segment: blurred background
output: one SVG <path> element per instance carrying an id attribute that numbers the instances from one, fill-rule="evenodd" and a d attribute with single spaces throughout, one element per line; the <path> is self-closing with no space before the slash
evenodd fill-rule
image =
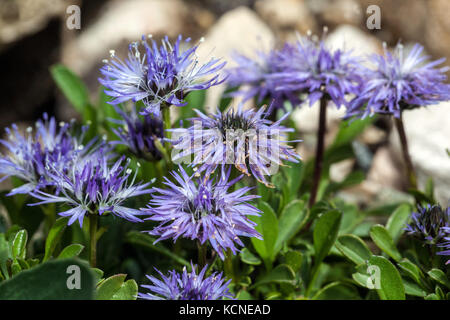
<path id="1" fill-rule="evenodd" d="M 287 41 L 295 40 L 297 32 L 304 35 L 308 30 L 321 36 L 324 25 L 328 27 L 327 43 L 334 48 L 353 49 L 356 54 L 382 53 L 382 42 L 394 47 L 399 40 L 407 46 L 417 42 L 425 46 L 427 53 L 435 59 L 442 57 L 450 58 L 450 1 L 445 0 L 91 0 L 0 0 L 0 57 L 1 75 L 0 130 L 14 122 L 27 126 L 46 111 L 61 120 L 67 120 L 77 116 L 66 100 L 59 94 L 49 72 L 49 66 L 59 62 L 65 64 L 85 81 L 94 102 L 98 94 L 99 68 L 111 49 L 115 49 L 118 55 L 124 57 L 129 42 L 138 40 L 144 34 L 152 34 L 156 40 L 166 35 L 174 39 L 179 33 L 196 40 L 206 37 L 199 51 L 200 57 L 207 59 L 212 56 L 229 60 L 228 66 L 233 66 L 229 55 L 234 49 L 251 55 L 257 49 L 268 50 Z M 388 120 L 381 118 L 364 132 L 354 144 L 355 152 L 367 161 L 367 179 L 361 184 L 340 194 L 347 200 L 366 206 L 399 201 L 406 197 L 398 139 Z M 444 206 L 450 198 L 450 158 L 446 151 L 450 146 L 450 101 L 437 106 L 405 112 L 405 120 L 412 158 L 419 176 L 419 184 L 424 185 L 428 177 L 432 177 L 436 187 L 436 196 Z M 293 114 L 300 138 L 304 140 L 299 146 L 301 155 L 306 159 L 314 153 L 318 108 L 303 107 Z M 333 180 L 340 181 L 355 167 L 355 159 L 333 165 L 331 175 Z M 342 109 L 329 111 L 327 141 L 332 142 L 343 113 Z M 367 29 L 367 21 L 371 15 L 366 9 L 371 5 L 377 5 L 381 10 L 381 29 Z M 81 29 L 69 29 L 67 23 L 73 13 L 66 10 L 72 4 L 81 8 Z M 207 106 L 214 107 L 222 88 L 215 88 L 207 98 Z"/>

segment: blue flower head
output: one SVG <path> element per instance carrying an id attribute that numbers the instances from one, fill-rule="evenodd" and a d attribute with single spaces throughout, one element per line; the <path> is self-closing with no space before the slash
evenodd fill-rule
<path id="1" fill-rule="evenodd" d="M 219 167 L 223 168 L 233 166 L 246 175 L 252 175 L 259 181 L 270 187 L 270 183 L 265 177 L 272 175 L 278 171 L 279 167 L 283 165 L 283 161 L 298 162 L 300 157 L 288 143 L 297 141 L 289 141 L 286 135 L 294 129 L 285 127 L 280 124 L 289 116 L 289 112 L 275 122 L 266 119 L 265 106 L 257 110 L 250 109 L 244 110 L 241 104 L 237 110 L 232 110 L 221 112 L 208 116 L 196 110 L 198 117 L 191 119 L 193 125 L 187 129 L 173 129 L 172 142 L 177 153 L 173 158 L 174 162 L 192 156 L 192 166 L 196 166 L 208 177 Z"/>
<path id="2" fill-rule="evenodd" d="M 155 140 L 161 140 L 164 138 L 163 123 L 161 119 L 150 115 L 139 115 L 136 110 L 136 106 L 134 104 L 130 112 L 122 110 L 119 106 L 114 106 L 117 112 L 123 119 L 111 119 L 109 120 L 120 126 L 117 128 L 113 128 L 113 131 L 120 140 L 118 141 L 113 141 L 112 144 L 119 144 L 127 146 L 130 152 L 143 159 L 150 161 L 160 160 L 162 156 L 155 144 Z"/>
<path id="3" fill-rule="evenodd" d="M 144 106 L 140 112 L 144 114 L 152 114 L 159 117 L 161 106 L 185 106 L 184 98 L 191 91 L 206 89 L 222 82 L 219 78 L 218 72 L 226 64 L 217 59 L 211 58 L 207 63 L 201 64 L 196 55 L 197 45 L 185 50 L 182 49 L 182 38 L 180 34 L 175 44 L 171 44 L 167 37 L 163 39 L 160 46 L 152 39 L 149 44 L 144 36 L 141 42 L 136 42 L 129 45 L 128 59 L 120 60 L 112 49 L 110 60 L 104 60 L 105 64 L 100 70 L 104 78 L 99 79 L 100 83 L 106 87 L 105 93 L 113 98 L 110 104 L 118 104 L 130 100 L 143 102 Z M 184 44 L 189 44 L 190 38 L 184 40 Z M 140 49 L 140 43 L 144 47 L 143 54 Z"/>
<path id="4" fill-rule="evenodd" d="M 445 233 L 444 228 L 450 227 L 450 207 L 444 210 L 440 205 L 428 205 L 425 207 L 418 206 L 418 211 L 411 214 L 412 221 L 405 230 L 410 234 L 425 242 L 425 243 L 434 245 L 440 243 L 444 239 Z"/>
<path id="5" fill-rule="evenodd" d="M 280 63 L 280 52 L 274 50 L 267 52 L 257 51 L 255 60 L 236 52 L 233 57 L 238 66 L 227 70 L 227 83 L 233 87 L 240 87 L 240 89 L 232 94 L 234 96 L 242 96 L 244 102 L 255 97 L 257 104 L 266 101 L 271 102 L 271 107 L 275 109 L 285 109 L 284 102 L 289 101 L 294 107 L 301 103 L 298 93 L 292 90 L 277 89 L 278 85 L 278 81 L 274 75 L 284 71 Z"/>
<path id="6" fill-rule="evenodd" d="M 374 69 L 365 69 L 365 80 L 359 95 L 350 102 L 347 113 L 347 117 L 355 116 L 364 117 L 378 113 L 392 115 L 399 118 L 402 110 L 415 108 L 428 105 L 436 104 L 450 99 L 450 85 L 445 83 L 446 79 L 445 72 L 449 71 L 449 67 L 444 67 L 438 68 L 437 66 L 443 63 L 445 59 L 428 62 L 429 57 L 422 55 L 423 49 L 422 45 L 416 44 L 408 54 L 404 54 L 404 49 L 402 44 L 398 44 L 393 54 L 385 49 L 385 55 L 373 55 L 371 60 L 374 65 Z"/>
<path id="7" fill-rule="evenodd" d="M 445 249 L 444 251 L 441 251 L 437 253 L 439 255 L 450 256 L 450 227 L 448 226 L 446 227 L 442 227 L 442 229 L 441 230 L 445 233 L 446 237 L 445 235 L 443 242 L 438 246 Z M 446 263 L 446 264 L 450 264 L 450 258 Z M 447 208 L 447 210 L 450 210 L 450 208 Z"/>
<path id="8" fill-rule="evenodd" d="M 31 204 L 36 205 L 61 202 L 69 205 L 71 209 L 57 214 L 70 218 L 67 225 L 70 225 L 78 219 L 81 228 L 85 214 L 95 214 L 102 215 L 105 213 L 111 213 L 117 216 L 133 222 L 140 222 L 142 221 L 138 216 L 143 213 L 139 210 L 126 207 L 122 204 L 129 198 L 150 193 L 151 191 L 148 187 L 151 183 L 135 183 L 137 170 L 131 178 L 132 169 L 128 168 L 129 160 L 123 165 L 124 156 L 111 165 L 109 165 L 106 157 L 89 161 L 76 166 L 72 170 L 67 173 L 59 172 L 54 170 L 51 177 L 56 184 L 59 191 L 59 194 L 50 194 L 39 190 L 31 194 L 42 202 Z"/>
<path id="9" fill-rule="evenodd" d="M 151 281 L 152 285 L 142 285 L 143 288 L 150 290 L 150 293 L 139 293 L 137 297 L 148 300 L 221 300 L 225 298 L 232 299 L 233 297 L 228 288 L 230 281 L 223 278 L 222 273 L 215 272 L 208 277 L 205 276 L 207 269 L 207 264 L 197 275 L 196 266 L 192 265 L 192 271 L 188 272 L 185 266 L 181 274 L 173 270 L 166 276 L 156 269 L 162 280 L 147 275 L 147 278 Z"/>
<path id="10" fill-rule="evenodd" d="M 6 175 L 1 180 L 11 176 L 18 177 L 26 183 L 21 186 L 12 190 L 9 195 L 21 193 L 28 193 L 39 189 L 43 189 L 56 185 L 52 178 L 52 172 L 55 171 L 68 173 L 74 165 L 99 156 L 97 152 L 100 146 L 106 147 L 103 142 L 97 143 L 96 138 L 83 145 L 84 135 L 88 128 L 83 126 L 81 135 L 73 135 L 73 127 L 72 123 L 66 123 L 62 122 L 57 124 L 55 118 L 49 118 L 45 112 L 42 120 L 38 120 L 34 127 L 28 127 L 25 134 L 21 133 L 14 123 L 11 128 L 6 129 L 7 138 L 0 141 L 1 144 L 6 147 L 7 153 L 0 156 L 0 174 Z"/>
<path id="11" fill-rule="evenodd" d="M 360 64 L 358 59 L 352 56 L 351 52 L 346 52 L 338 49 L 334 51 L 327 48 L 323 40 L 317 40 L 311 37 L 300 37 L 298 41 L 294 44 L 286 44 L 284 49 L 279 54 L 279 66 L 284 71 L 273 75 L 274 80 L 278 82 L 277 90 L 283 90 L 294 91 L 307 96 L 309 100 L 310 106 L 323 97 L 332 100 L 338 108 L 342 105 L 348 105 L 345 96 L 349 94 L 358 94 L 362 76 Z"/>
<path id="12" fill-rule="evenodd" d="M 247 202 L 259 197 L 255 195 L 244 195 L 252 188 L 244 187 L 233 192 L 228 192 L 229 188 L 237 182 L 241 177 L 229 181 L 230 170 L 215 181 L 211 179 L 189 177 L 181 166 L 178 173 L 174 171 L 172 175 L 175 181 L 173 182 L 166 178 L 164 183 L 167 187 L 166 189 L 154 188 L 155 193 L 150 201 L 147 211 L 150 215 L 148 219 L 161 223 L 148 234 L 159 236 L 158 241 L 171 238 L 175 241 L 180 237 L 188 238 L 192 240 L 197 239 L 202 245 L 208 241 L 221 258 L 224 259 L 224 251 L 230 249 L 235 254 L 237 250 L 236 245 L 243 246 L 240 236 L 262 238 L 255 229 L 256 224 L 247 217 L 252 216 L 259 216 L 260 211 Z"/>

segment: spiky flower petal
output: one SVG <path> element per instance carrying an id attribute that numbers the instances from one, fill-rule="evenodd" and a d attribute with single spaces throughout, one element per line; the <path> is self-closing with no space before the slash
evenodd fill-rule
<path id="1" fill-rule="evenodd" d="M 373 55 L 371 59 L 374 65 L 374 69 L 366 69 L 365 74 L 365 80 L 360 94 L 351 101 L 348 111 L 347 117 L 355 116 L 364 117 L 378 113 L 383 114 L 389 114 L 399 118 L 402 110 L 415 108 L 428 105 L 436 104 L 450 99 L 450 85 L 445 83 L 446 79 L 445 72 L 449 71 L 449 67 L 436 68 L 446 60 L 440 59 L 435 61 L 429 62 L 429 57 L 422 55 L 423 49 L 422 45 L 416 44 L 409 53 L 405 56 L 403 45 L 398 44 L 393 54 L 385 50 L 384 56 L 380 55 Z"/>
<path id="2" fill-rule="evenodd" d="M 228 192 L 229 188 L 237 182 L 241 177 L 228 181 L 230 175 L 229 171 L 216 180 L 210 179 L 189 177 L 181 166 L 178 174 L 175 170 L 171 174 L 176 181 L 172 182 L 166 178 L 164 183 L 167 187 L 166 189 L 154 188 L 155 193 L 148 206 L 149 220 L 161 222 L 156 228 L 149 232 L 149 234 L 159 236 L 158 241 L 171 238 L 175 241 L 180 237 L 188 238 L 192 240 L 196 239 L 202 244 L 209 242 L 214 250 L 224 259 L 224 251 L 230 249 L 235 254 L 237 250 L 236 245 L 243 246 L 240 236 L 261 238 L 259 234 L 255 229 L 256 224 L 247 217 L 252 216 L 259 216 L 260 211 L 247 202 L 259 197 L 255 195 L 244 195 L 252 188 L 244 187 L 233 192 Z"/>
<path id="3" fill-rule="evenodd" d="M 86 162 L 82 165 L 74 167 L 71 171 L 66 174 L 61 172 L 53 171 L 51 177 L 60 192 L 56 195 L 47 193 L 39 190 L 31 194 L 42 202 L 31 204 L 36 205 L 61 202 L 67 204 L 73 208 L 66 211 L 57 213 L 62 216 L 69 217 L 68 226 L 78 220 L 81 228 L 85 214 L 95 214 L 102 215 L 109 212 L 117 216 L 133 222 L 139 222 L 143 221 L 137 216 L 143 215 L 142 211 L 123 206 L 123 202 L 129 198 L 150 193 L 151 191 L 148 187 L 150 183 L 139 183 L 135 184 L 136 171 L 130 182 L 131 169 L 128 168 L 129 161 L 123 164 L 124 157 L 122 157 L 111 166 L 109 166 L 106 158 L 99 159 Z"/>
<path id="4" fill-rule="evenodd" d="M 323 97 L 331 99 L 338 108 L 342 105 L 347 105 L 346 95 L 358 93 L 362 77 L 359 61 L 351 53 L 340 50 L 333 51 L 327 48 L 323 41 L 317 41 L 310 37 L 302 37 L 294 44 L 286 44 L 286 46 L 280 53 L 280 60 L 279 65 L 284 71 L 272 76 L 278 83 L 277 90 L 289 90 L 298 92 L 307 95 L 310 105 L 312 105 Z"/>
<path id="5" fill-rule="evenodd" d="M 70 171 L 73 165 L 82 163 L 87 160 L 98 156 L 97 151 L 100 145 L 95 138 L 84 145 L 83 146 L 84 134 L 88 128 L 83 126 L 81 136 L 72 135 L 73 127 L 71 123 L 60 122 L 58 126 L 54 117 L 49 118 L 45 112 L 43 118 L 37 121 L 34 128 L 29 126 L 25 134 L 21 133 L 14 123 L 11 128 L 6 129 L 7 138 L 0 140 L 1 144 L 6 147 L 7 153 L 0 156 L 0 174 L 6 175 L 1 180 L 11 176 L 19 177 L 25 184 L 11 191 L 10 195 L 21 193 L 27 193 L 55 185 L 51 176 L 53 170 L 66 173 Z"/>
<path id="6" fill-rule="evenodd" d="M 443 239 L 445 235 L 445 230 L 442 228 L 450 227 L 450 207 L 444 210 L 440 205 L 428 205 L 425 207 L 418 206 L 418 211 L 411 214 L 412 221 L 405 230 L 410 234 L 418 238 L 428 244 L 434 245 L 440 243 Z"/>
<path id="7" fill-rule="evenodd" d="M 123 110 L 117 106 L 114 106 L 117 112 L 123 119 L 109 119 L 120 127 L 116 128 L 112 130 L 121 141 L 113 141 L 112 144 L 121 144 L 127 146 L 132 153 L 141 158 L 151 161 L 160 160 L 162 156 L 155 144 L 156 139 L 162 140 L 164 136 L 163 131 L 163 122 L 158 118 L 148 115 L 140 116 L 137 112 L 134 104 L 130 113 Z"/>
<path id="8" fill-rule="evenodd" d="M 114 51 L 111 52 L 111 59 L 105 61 L 106 63 L 100 70 L 103 76 L 99 81 L 106 87 L 105 93 L 114 98 L 110 103 L 117 104 L 130 100 L 143 102 L 145 106 L 140 112 L 144 114 L 152 114 L 159 117 L 161 106 L 168 105 L 185 106 L 184 98 L 191 91 L 206 89 L 222 82 L 217 73 L 226 63 L 219 63 L 219 59 L 211 58 L 206 64 L 201 64 L 196 55 L 197 45 L 185 50 L 181 48 L 181 34 L 172 46 L 167 37 L 163 38 L 160 48 L 153 39 L 148 43 L 144 36 L 141 42 L 145 54 L 141 54 L 138 41 L 129 45 L 128 59 L 123 61 L 116 56 Z M 183 42 L 186 46 L 190 41 L 190 37 Z"/>
<path id="9" fill-rule="evenodd" d="M 280 125 L 289 116 L 289 112 L 275 122 L 266 119 L 265 107 L 261 107 L 257 112 L 251 109 L 244 110 L 241 104 L 237 111 L 233 110 L 226 112 L 217 111 L 214 115 L 208 116 L 196 110 L 198 117 L 191 119 L 193 125 L 187 129 L 173 129 L 172 141 L 176 153 L 173 157 L 173 161 L 180 161 L 193 155 L 191 166 L 199 166 L 199 172 L 204 172 L 208 176 L 219 167 L 234 166 L 243 173 L 247 175 L 252 175 L 259 181 L 265 184 L 270 185 L 265 176 L 271 175 L 277 172 L 283 161 L 299 162 L 300 156 L 286 143 L 299 141 L 287 141 L 287 133 L 294 130 Z"/>
<path id="10" fill-rule="evenodd" d="M 227 83 L 232 87 L 240 87 L 239 91 L 234 92 L 232 96 L 243 96 L 243 102 L 255 97 L 257 104 L 266 101 L 271 102 L 271 107 L 275 109 L 285 109 L 284 102 L 289 101 L 294 107 L 301 103 L 298 93 L 292 90 L 287 90 L 277 89 L 278 81 L 272 76 L 284 71 L 281 66 L 279 57 L 280 53 L 276 49 L 266 53 L 261 51 L 256 51 L 256 58 L 252 59 L 241 54 L 236 53 L 233 57 L 238 66 L 227 70 Z"/>
<path id="11" fill-rule="evenodd" d="M 446 226 L 448 227 L 443 227 L 442 226 L 441 231 L 445 233 L 446 236 L 443 238 L 443 242 L 438 246 L 445 249 L 444 251 L 441 251 L 437 253 L 439 255 L 450 256 L 450 226 Z M 446 264 L 450 264 L 450 258 L 446 263 Z M 448 211 L 450 208 L 447 208 Z"/>
<path id="12" fill-rule="evenodd" d="M 148 300 L 221 300 L 225 298 L 233 299 L 233 295 L 229 291 L 228 286 L 231 280 L 225 281 L 221 273 L 214 272 L 208 278 L 205 275 L 208 268 L 207 264 L 197 275 L 196 270 L 197 266 L 192 265 L 192 270 L 189 274 L 185 266 L 181 274 L 173 270 L 166 276 L 155 268 L 162 280 L 152 276 L 147 275 L 147 278 L 151 281 L 152 285 L 140 285 L 151 292 L 147 293 L 139 293 L 137 297 Z"/>

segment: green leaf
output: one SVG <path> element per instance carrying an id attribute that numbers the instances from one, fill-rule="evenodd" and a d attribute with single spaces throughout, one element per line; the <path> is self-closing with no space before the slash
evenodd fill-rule
<path id="1" fill-rule="evenodd" d="M 350 235 L 343 235 L 339 237 L 336 243 L 336 248 L 346 257 L 351 261 L 358 265 L 362 264 L 369 260 L 372 254 L 367 246 L 363 240 L 358 237 L 354 235 L 348 234 Z"/>
<path id="2" fill-rule="evenodd" d="M 58 259 L 62 259 L 71 258 L 78 256 L 82 251 L 84 248 L 84 246 L 80 244 L 71 244 L 63 249 L 60 254 L 59 253 Z"/>
<path id="3" fill-rule="evenodd" d="M 398 240 L 403 233 L 407 223 L 410 218 L 411 212 L 411 207 L 407 204 L 403 204 L 396 209 L 391 215 L 386 225 L 386 228 L 392 238 L 394 243 L 397 243 Z"/>
<path id="4" fill-rule="evenodd" d="M 327 255 L 336 240 L 338 233 L 342 215 L 340 211 L 336 210 L 332 210 L 325 213 L 319 218 L 314 228 L 313 236 L 315 253 L 315 265 L 320 264 Z"/>
<path id="5" fill-rule="evenodd" d="M 445 286 L 450 289 L 450 282 L 448 278 L 444 272 L 442 270 L 438 269 L 433 269 L 429 271 L 428 274 L 433 280 Z"/>
<path id="6" fill-rule="evenodd" d="M 0 273 L 3 274 L 3 278 L 8 279 L 9 275 L 8 271 L 7 264 L 8 259 L 12 258 L 11 253 L 10 247 L 8 242 L 6 239 L 5 234 L 1 233 L 0 234 Z"/>
<path id="7" fill-rule="evenodd" d="M 408 295 L 419 297 L 425 297 L 427 294 L 420 286 L 415 283 L 412 282 L 405 279 L 403 279 L 404 289 L 405 287 L 405 293 Z"/>
<path id="8" fill-rule="evenodd" d="M 110 277 L 102 281 L 97 287 L 97 291 L 96 300 L 111 300 L 114 295 L 122 286 L 126 277 L 126 274 L 118 274 Z"/>
<path id="9" fill-rule="evenodd" d="M 302 263 L 303 257 L 301 252 L 297 251 L 290 250 L 284 254 L 284 256 L 285 264 L 289 265 L 292 269 L 294 272 L 298 272 L 300 270 Z"/>
<path id="10" fill-rule="evenodd" d="M 291 267 L 287 265 L 283 264 L 280 264 L 260 280 L 255 283 L 250 289 L 254 288 L 261 285 L 271 283 L 276 283 L 280 284 L 284 283 L 289 284 L 294 284 L 295 282 L 295 274 Z"/>
<path id="11" fill-rule="evenodd" d="M 97 288 L 97 293 L 96 300 L 136 300 L 138 289 L 136 282 L 133 280 L 129 280 L 125 282 L 126 274 L 117 274 L 106 279 L 99 284 Z"/>
<path id="12" fill-rule="evenodd" d="M 375 266 L 379 268 L 378 276 L 380 277 L 380 288 L 376 288 L 377 292 L 382 300 L 405 300 L 405 290 L 403 282 L 401 277 L 398 271 L 395 267 L 390 261 L 383 257 L 379 256 L 373 256 L 369 259 L 368 264 L 370 266 Z"/>
<path id="13" fill-rule="evenodd" d="M 359 285 L 365 288 L 367 288 L 367 284 L 369 279 L 369 275 L 365 273 L 357 272 L 355 273 L 353 273 L 352 276 L 353 280 Z"/>
<path id="14" fill-rule="evenodd" d="M 379 248 L 397 262 L 400 261 L 402 257 L 395 245 L 394 242 L 389 233 L 384 226 L 380 225 L 376 225 L 371 228 L 370 236 Z"/>
<path id="15" fill-rule="evenodd" d="M 278 224 L 278 229 L 279 231 L 277 240 L 275 246 L 275 252 L 279 251 L 284 243 L 289 241 L 304 225 L 306 221 L 307 214 L 307 210 L 305 202 L 301 200 L 294 200 L 287 205 L 282 212 Z"/>
<path id="16" fill-rule="evenodd" d="M 138 245 L 151 250 L 157 252 L 170 258 L 174 261 L 180 264 L 185 266 L 190 267 L 190 263 L 181 257 L 177 255 L 170 250 L 165 247 L 160 243 L 155 244 L 153 243 L 157 240 L 147 234 L 135 231 L 130 231 L 126 236 L 125 241 L 132 244 Z"/>
<path id="17" fill-rule="evenodd" d="M 17 232 L 12 243 L 12 254 L 13 258 L 20 258 L 25 259 L 26 253 L 26 246 L 28 238 L 28 235 L 26 230 L 19 230 L 21 231 Z"/>
<path id="18" fill-rule="evenodd" d="M 55 260 L 44 263 L 28 270 L 23 271 L 10 279 L 0 284 L 0 300 L 89 300 L 93 298 L 94 294 L 94 283 L 92 274 L 87 264 L 75 259 L 66 259 L 64 260 Z M 79 276 L 79 289 L 69 289 L 70 285 L 76 285 L 75 277 Z"/>
<path id="19" fill-rule="evenodd" d="M 287 200 L 289 202 L 297 198 L 299 190 L 303 180 L 304 174 L 304 164 L 301 160 L 297 163 L 292 163 L 287 166 L 283 166 L 282 168 L 287 178 L 287 184 L 289 192 L 289 197 Z"/>
<path id="20" fill-rule="evenodd" d="M 131 279 L 127 281 L 121 286 L 121 287 L 113 296 L 111 300 L 136 300 L 137 298 L 138 290 L 138 286 L 135 280 Z"/>
<path id="21" fill-rule="evenodd" d="M 66 67 L 60 64 L 56 64 L 51 67 L 50 70 L 53 78 L 59 88 L 63 93 L 68 100 L 75 108 L 80 114 L 84 114 L 84 109 L 89 103 L 88 91 L 84 84 L 79 77 Z"/>
<path id="22" fill-rule="evenodd" d="M 68 218 L 64 217 L 57 219 L 50 230 L 46 240 L 45 247 L 45 252 L 44 256 L 43 261 L 44 262 L 50 259 L 63 233 L 67 225 Z"/>
<path id="23" fill-rule="evenodd" d="M 254 299 L 251 294 L 244 290 L 240 290 L 242 291 L 239 291 L 236 297 L 237 300 L 254 300 Z"/>
<path id="24" fill-rule="evenodd" d="M 321 289 L 315 294 L 312 300 L 360 300 L 359 294 L 356 288 L 352 285 L 340 282 L 332 282 Z"/>
<path id="25" fill-rule="evenodd" d="M 256 229 L 262 236 L 264 240 L 260 240 L 254 237 L 250 238 L 256 250 L 261 257 L 265 260 L 267 264 L 274 260 L 274 250 L 275 244 L 277 240 L 278 234 L 278 221 L 276 216 L 273 210 L 270 205 L 265 202 L 261 201 L 258 205 L 258 207 L 262 212 L 260 217 L 253 216 L 252 220 L 257 223 Z"/>
<path id="26" fill-rule="evenodd" d="M 94 276 L 95 282 L 97 284 L 102 280 L 104 273 L 101 269 L 95 268 L 91 268 L 91 270 Z"/>
<path id="27" fill-rule="evenodd" d="M 402 261 L 398 263 L 399 268 L 407 275 L 419 285 L 423 283 L 423 274 L 419 267 L 410 261 L 406 259 L 403 259 Z"/>
<path id="28" fill-rule="evenodd" d="M 248 249 L 246 248 L 244 248 L 240 253 L 240 257 L 243 262 L 247 264 L 253 265 L 257 265 L 261 264 L 261 260 Z"/>

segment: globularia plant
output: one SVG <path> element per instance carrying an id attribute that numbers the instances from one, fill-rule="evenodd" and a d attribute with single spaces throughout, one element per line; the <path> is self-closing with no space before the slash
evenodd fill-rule
<path id="1" fill-rule="evenodd" d="M 402 111 L 449 99 L 449 87 L 445 82 L 446 68 L 436 68 L 442 60 L 426 64 L 419 45 L 403 58 L 403 49 L 373 58 L 373 69 L 362 67 L 363 58 L 341 50 L 332 50 L 322 41 L 309 36 L 254 57 L 235 55 L 237 65 L 222 75 L 224 63 L 214 58 L 202 64 L 196 54 L 197 46 L 179 36 L 174 43 L 165 36 L 160 43 L 147 37 L 130 45 L 127 59 L 119 59 L 113 51 L 100 70 L 102 87 L 98 105 L 91 102 L 82 81 L 61 64 L 51 67 L 53 78 L 87 125 L 79 126 L 76 120 L 66 124 L 46 115 L 25 131 L 13 125 L 1 140 L 0 179 L 11 177 L 8 191 L 0 193 L 0 200 L 6 215 L 6 222 L 0 217 L 0 299 L 46 298 L 171 300 L 260 299 L 320 300 L 325 299 L 450 299 L 448 260 L 450 253 L 450 209 L 435 201 L 432 180 L 422 190 L 410 190 L 418 207 L 414 210 L 410 198 L 378 207 L 360 206 L 342 196 L 344 189 L 362 182 L 366 176 L 357 166 L 339 183 L 329 180 L 326 172 L 331 165 L 342 160 L 362 160 L 353 149 L 355 140 L 373 120 L 369 115 L 381 112 L 397 118 L 402 140 Z M 300 138 L 288 111 L 304 102 L 320 102 L 318 141 L 315 160 L 303 161 L 296 150 Z M 324 141 L 326 113 L 329 102 L 346 107 L 351 121 L 343 121 L 330 147 L 325 151 Z M 205 91 L 225 80 L 238 91 L 227 90 L 211 115 L 205 108 Z M 68 290 L 66 269 L 75 264 L 82 268 L 83 285 L 81 290 Z M 230 96 L 243 96 L 247 106 L 231 104 Z M 25 271 L 31 276 L 25 282 L 20 274 Z M 190 127 L 182 128 L 184 120 L 190 120 Z M 172 105 L 181 107 L 174 112 L 170 113 Z M 133 278 L 125 281 L 125 272 Z"/>

